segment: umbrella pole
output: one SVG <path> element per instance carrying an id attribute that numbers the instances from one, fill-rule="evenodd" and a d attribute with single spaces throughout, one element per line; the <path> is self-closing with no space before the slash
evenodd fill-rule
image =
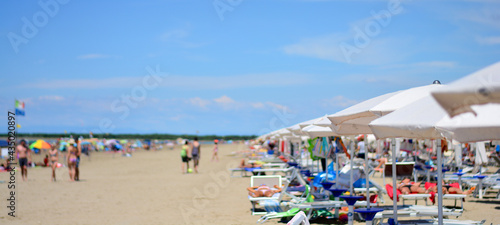
<path id="1" fill-rule="evenodd" d="M 415 166 L 417 162 L 417 147 L 418 145 L 416 139 L 413 142 L 413 147 L 412 151 L 413 149 L 414 159 L 415 163 L 413 169 L 414 177 L 414 181 L 415 183 L 418 182 L 417 176 L 417 172 Z"/>
<path id="2" fill-rule="evenodd" d="M 370 202 L 369 179 L 369 170 L 368 159 L 368 155 L 369 151 L 368 150 L 368 140 L 366 133 L 364 136 L 365 154 L 365 164 L 366 188 L 366 194 L 367 204 L 367 208 L 370 208 Z"/>
<path id="3" fill-rule="evenodd" d="M 437 178 L 438 186 L 438 223 L 439 225 L 443 225 L 443 204 L 442 199 L 443 195 L 442 184 L 442 164 L 441 160 L 442 156 L 441 147 L 441 141 L 435 140 L 434 140 L 436 143 L 437 149 L 436 147 L 437 152 L 438 170 L 438 180 Z"/>
<path id="4" fill-rule="evenodd" d="M 393 137 L 391 145 L 392 149 L 392 168 L 393 188 L 393 214 L 394 224 L 398 224 L 397 215 L 397 183 L 396 164 L 396 155 L 395 151 L 396 147 L 396 139 L 394 138 Z"/>
<path id="5" fill-rule="evenodd" d="M 350 194 L 353 195 L 354 195 L 353 188 L 353 181 L 354 183 L 353 179 L 354 159 L 353 161 L 354 155 L 354 141 L 351 140 L 351 153 L 350 158 L 351 156 L 350 163 Z"/>

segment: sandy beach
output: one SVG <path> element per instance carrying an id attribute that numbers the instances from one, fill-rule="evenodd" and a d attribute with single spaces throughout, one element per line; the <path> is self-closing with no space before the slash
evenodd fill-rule
<path id="1" fill-rule="evenodd" d="M 245 149 L 244 145 L 228 144 L 219 146 L 220 162 L 211 162 L 212 145 L 202 145 L 200 168 L 199 174 L 181 174 L 180 148 L 178 146 L 173 150 L 165 148 L 158 151 L 138 150 L 131 158 L 104 152 L 93 153 L 90 158 L 82 156 L 80 167 L 81 173 L 79 182 L 69 182 L 68 168 L 58 168 L 57 173 L 57 182 L 50 182 L 51 168 L 29 168 L 28 182 L 22 182 L 19 170 L 16 175 L 16 198 L 15 219 L 8 215 L 10 209 L 7 209 L 9 190 L 6 183 L 0 183 L 0 194 L 3 204 L 0 208 L 0 224 L 255 224 L 259 217 L 250 215 L 251 204 L 248 202 L 246 189 L 249 185 L 249 178 L 230 178 L 228 168 L 235 167 L 241 158 L 230 154 Z M 480 201 L 469 197 L 465 203 L 465 211 L 459 219 L 466 220 L 486 220 L 486 224 L 500 224 L 500 200 L 489 198 Z M 0 181 L 8 181 L 9 173 L 0 173 Z M 44 155 L 36 155 L 35 161 L 40 161 Z M 273 219 L 269 224 L 283 224 Z M 381 178 L 375 178 L 376 183 L 382 184 Z M 387 205 L 391 204 L 388 197 L 384 196 Z M 445 204 L 454 204 L 446 201 Z"/>

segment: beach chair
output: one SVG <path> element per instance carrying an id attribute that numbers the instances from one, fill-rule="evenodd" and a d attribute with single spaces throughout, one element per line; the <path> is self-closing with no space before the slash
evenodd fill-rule
<path id="1" fill-rule="evenodd" d="M 286 224 L 289 225 L 310 225 L 309 220 L 308 221 L 307 217 L 304 212 L 300 211 Z"/>
<path id="2" fill-rule="evenodd" d="M 270 197 L 248 197 L 252 205 L 252 215 L 260 215 L 265 214 L 269 211 L 281 211 L 279 204 L 280 193 L 276 193 Z M 270 175 L 268 176 L 252 176 L 250 186 L 254 186 L 265 185 L 271 187 L 275 185 L 282 187 L 282 177 L 279 175 Z M 262 212 L 258 212 L 256 209 L 257 205 L 264 206 L 266 211 Z"/>
<path id="3" fill-rule="evenodd" d="M 463 204 L 464 201 L 466 196 L 465 194 L 456 194 L 450 193 L 452 194 L 444 194 L 443 196 L 443 200 L 454 200 L 455 202 L 454 208 L 455 207 L 457 207 L 457 201 L 460 201 L 461 203 L 461 210 L 463 210 L 464 209 Z M 432 183 L 426 182 L 424 186 L 425 186 L 425 189 L 428 189 L 432 187 L 437 185 L 436 183 Z M 437 198 L 437 193 L 432 192 L 430 193 L 431 197 L 430 198 L 434 205 L 435 202 L 435 198 Z M 449 185 L 456 188 L 460 188 L 460 187 L 459 183 L 450 183 Z"/>
<path id="4" fill-rule="evenodd" d="M 261 175 L 264 173 L 271 173 L 274 175 L 278 173 L 282 173 L 286 176 L 289 176 L 292 172 L 294 168 L 295 167 L 290 167 L 288 168 L 261 168 L 252 170 L 252 172 L 256 173 L 256 175 Z"/>
<path id="5" fill-rule="evenodd" d="M 292 208 L 287 211 L 283 212 L 270 212 L 260 218 L 257 222 L 258 223 L 263 223 L 270 219 L 282 218 L 291 217 L 295 216 L 297 213 L 301 212 L 301 209 L 297 208 Z M 303 196 L 305 197 L 297 199 L 292 199 L 292 201 L 296 204 L 304 202 L 312 202 L 313 200 L 312 196 L 310 192 L 310 186 L 306 184 L 305 186 L 305 190 Z"/>
<path id="6" fill-rule="evenodd" d="M 398 179 L 404 177 L 412 177 L 413 172 L 414 168 L 415 162 L 397 162 L 396 165 L 396 176 Z M 384 171 L 385 177 L 392 177 L 392 168 L 393 164 L 392 162 L 389 162 L 385 163 Z"/>

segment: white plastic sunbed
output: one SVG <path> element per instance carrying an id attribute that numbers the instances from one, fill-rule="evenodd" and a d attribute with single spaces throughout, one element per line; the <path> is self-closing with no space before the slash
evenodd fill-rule
<path id="1" fill-rule="evenodd" d="M 301 211 L 295 215 L 287 224 L 288 225 L 310 225 L 309 220 L 308 221 L 307 217 L 303 211 Z"/>
<path id="2" fill-rule="evenodd" d="M 429 194 L 409 194 L 405 195 L 401 194 L 400 196 L 399 194 L 399 198 L 403 200 L 402 201 L 403 205 L 405 205 L 405 200 L 414 200 L 416 205 L 418 200 L 424 200 L 427 207 L 428 203 L 427 199 L 432 196 Z"/>
<path id="3" fill-rule="evenodd" d="M 252 176 L 250 185 L 251 187 L 256 186 L 265 185 L 269 187 L 274 187 L 275 184 L 279 187 L 283 186 L 282 185 L 282 177 L 279 175 L 271 175 L 267 176 Z M 268 212 L 257 212 L 256 209 L 257 204 L 264 205 L 268 202 L 271 201 L 275 201 L 279 208 L 279 203 L 280 193 L 276 193 L 271 197 L 250 197 L 249 195 L 249 199 L 252 205 L 252 215 L 266 214 Z"/>
<path id="4" fill-rule="evenodd" d="M 408 208 L 402 209 L 397 211 L 398 218 L 413 217 L 420 218 L 425 217 L 430 218 L 434 218 L 438 216 L 438 212 L 437 207 L 433 206 L 411 206 Z M 393 210 L 386 210 L 376 214 L 374 220 L 373 224 L 385 224 L 387 223 L 382 223 L 384 219 L 389 218 L 393 218 Z M 434 224 L 434 220 L 431 219 L 427 220 L 418 219 L 420 220 L 408 220 L 406 221 L 402 220 L 398 220 L 398 224 Z M 462 211 L 458 210 L 443 208 L 443 214 L 444 218 L 453 217 L 457 217 L 462 215 Z"/>
<path id="5" fill-rule="evenodd" d="M 268 169 L 270 168 L 255 169 L 251 172 L 254 172 L 258 174 L 256 175 L 261 175 L 263 173 L 274 173 L 272 174 L 280 173 L 284 173 L 285 175 L 289 175 L 293 171 L 294 167 L 290 167 L 288 168 L 280 169 L 272 168 Z"/>

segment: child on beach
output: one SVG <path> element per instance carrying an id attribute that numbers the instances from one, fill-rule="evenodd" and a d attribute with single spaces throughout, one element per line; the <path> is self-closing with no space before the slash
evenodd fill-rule
<path id="1" fill-rule="evenodd" d="M 213 156 L 212 157 L 211 161 L 214 161 L 215 158 L 217 162 L 219 161 L 218 154 L 218 142 L 217 138 L 214 142 Z"/>

